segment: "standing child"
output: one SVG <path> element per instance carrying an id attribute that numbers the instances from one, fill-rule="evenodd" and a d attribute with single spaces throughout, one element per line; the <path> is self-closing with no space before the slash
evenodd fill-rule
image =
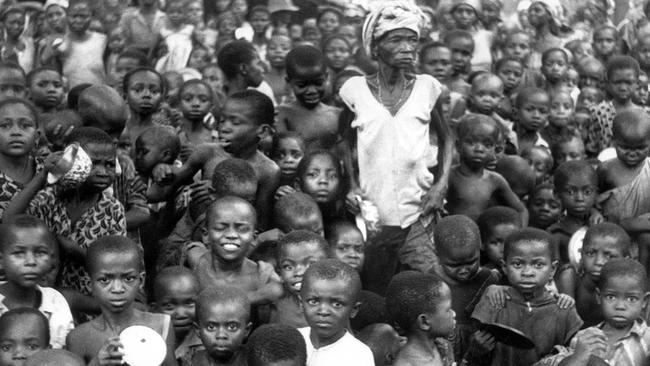
<path id="1" fill-rule="evenodd" d="M 484 323 L 498 323 L 516 328 L 531 338 L 536 347 L 530 350 L 524 350 L 497 343 L 490 357 L 492 365 L 529 365 L 552 351 L 554 345 L 567 343 L 580 328 L 582 323 L 574 308 L 562 309 L 552 294 L 546 290 L 545 285 L 552 279 L 558 265 L 554 240 L 549 234 L 538 229 L 527 228 L 509 236 L 505 242 L 503 267 L 511 286 L 507 287 L 506 292 L 510 297 L 503 308 L 494 309 L 485 295 L 476 306 L 472 318 Z"/>
<path id="2" fill-rule="evenodd" d="M 530 67 L 530 60 L 532 40 L 530 34 L 523 30 L 514 30 L 505 37 L 503 51 L 504 57 L 513 57 L 519 59 L 522 63 L 524 67 L 521 84 L 525 87 L 533 86 L 538 87 L 543 84 L 543 75 L 537 70 Z"/>
<path id="3" fill-rule="evenodd" d="M 605 65 L 611 57 L 617 53 L 618 31 L 613 25 L 603 25 L 596 29 L 593 34 L 593 44 L 594 56 L 601 60 Z"/>
<path id="4" fill-rule="evenodd" d="M 466 31 L 470 33 L 473 39 L 475 46 L 471 60 L 471 71 L 485 70 L 486 71 L 491 69 L 492 59 L 492 53 L 491 51 L 493 38 L 493 34 L 491 31 L 484 29 L 480 26 L 481 8 L 481 2 L 473 0 L 454 1 L 450 10 L 455 24 L 457 28 Z"/>
<path id="5" fill-rule="evenodd" d="M 364 251 L 365 247 L 364 237 L 358 227 L 352 223 L 347 221 L 339 221 L 326 226 L 325 237 L 329 243 L 329 251 L 330 257 L 338 259 L 360 272 L 361 272 L 364 263 L 365 255 Z"/>
<path id="6" fill-rule="evenodd" d="M 528 201 L 528 208 L 530 215 L 529 226 L 545 230 L 551 225 L 555 223 L 559 220 L 562 211 L 561 202 L 554 190 L 552 183 L 543 183 L 535 186 Z"/>
<path id="7" fill-rule="evenodd" d="M 53 68 L 47 67 L 33 69 L 26 77 L 26 82 L 29 89 L 31 99 L 39 113 L 52 113 L 59 109 L 65 97 L 66 90 L 62 76 L 58 71 Z"/>
<path id="8" fill-rule="evenodd" d="M 179 0 L 167 0 L 165 11 L 168 19 L 167 25 L 160 30 L 161 42 L 164 42 L 167 52 L 164 56 L 160 58 L 156 64 L 156 70 L 162 73 L 166 71 L 178 71 L 186 67 L 192 51 L 192 35 L 194 30 L 194 26 L 187 23 L 185 16 L 185 1 Z"/>
<path id="9" fill-rule="evenodd" d="M 406 344 L 398 353 L 393 365 L 400 366 L 433 365 L 450 366 L 455 364 L 451 347 L 446 338 L 452 335 L 455 327 L 455 313 L 452 307 L 452 296 L 449 287 L 436 276 L 412 271 L 407 271 L 395 275 L 387 287 L 386 307 L 393 321 L 406 333 L 408 340 Z"/>
<path id="10" fill-rule="evenodd" d="M 503 260 L 503 250 L 505 241 L 508 236 L 522 228 L 519 214 L 514 210 L 508 207 L 500 206 L 497 206 L 486 209 L 479 217 L 477 223 L 480 231 L 481 241 L 481 265 L 487 268 L 501 271 L 501 264 Z M 533 219 L 533 212 L 529 209 L 531 216 L 531 224 Z"/>
<path id="11" fill-rule="evenodd" d="M 180 109 L 183 115 L 182 122 L 178 133 L 181 143 L 181 160 L 186 161 L 189 157 L 195 146 L 205 143 L 217 142 L 217 132 L 207 127 L 204 122 L 206 117 L 211 110 L 213 106 L 214 97 L 211 89 L 205 81 L 194 79 L 186 82 L 181 86 L 179 94 L 180 98 Z"/>
<path id="12" fill-rule="evenodd" d="M 358 298 L 361 287 L 361 281 L 357 271 L 336 259 L 323 259 L 311 265 L 304 275 L 300 292 L 304 313 L 309 327 L 299 329 L 305 340 L 307 347 L 307 366 L 326 365 L 355 366 L 370 366 L 374 365 L 373 355 L 369 348 L 351 335 L 347 329 L 349 325 L 350 318 L 355 316 L 359 306 Z"/>
<path id="13" fill-rule="evenodd" d="M 270 67 L 268 69 L 264 74 L 264 78 L 270 85 L 274 93 L 275 98 L 279 103 L 283 103 L 284 99 L 289 96 L 289 86 L 286 79 L 286 60 L 287 54 L 292 50 L 292 40 L 286 35 L 275 34 L 271 38 L 268 43 L 266 55 L 266 59 Z"/>
<path id="14" fill-rule="evenodd" d="M 267 325 L 263 325 L 256 329 L 247 340 L 247 358 L 248 366 L 271 366 L 275 365 L 298 366 L 306 366 L 307 357 L 305 341 L 299 332 L 294 328 L 286 325 L 276 324 L 271 324 Z"/>
<path id="15" fill-rule="evenodd" d="M 281 173 L 280 186 L 293 186 L 295 182 L 297 169 L 300 162 L 304 156 L 306 149 L 304 139 L 300 133 L 289 131 L 274 134 L 272 152 L 271 156 L 280 169 Z"/>
<path id="16" fill-rule="evenodd" d="M 516 126 L 518 142 L 518 150 L 521 151 L 527 147 L 538 146 L 549 148 L 548 142 L 544 140 L 540 132 L 547 123 L 549 112 L 550 102 L 548 94 L 542 89 L 530 87 L 522 90 L 518 94 L 515 103 L 517 120 Z"/>
<path id="17" fill-rule="evenodd" d="M 92 291 L 101 309 L 101 315 L 94 319 L 77 327 L 69 334 L 66 344 L 67 349 L 83 358 L 87 364 L 96 365 L 123 364 L 123 348 L 119 336 L 124 329 L 134 325 L 147 326 L 161 335 L 167 346 L 165 359 L 161 366 L 176 365 L 173 355 L 174 347 L 174 333 L 170 323 L 170 317 L 166 314 L 157 314 L 136 310 L 135 299 L 141 286 L 143 286 L 145 276 L 141 249 L 131 240 L 123 236 L 109 235 L 98 239 L 88 248 L 86 266 L 90 277 Z"/>
<path id="18" fill-rule="evenodd" d="M 3 349 L 0 353 L 0 366 L 24 366 L 27 358 L 36 353 L 49 347 L 50 339 L 48 324 L 48 320 L 42 313 L 35 309 L 22 307 L 8 311 L 0 316 L 0 343 Z"/>
<path id="19" fill-rule="evenodd" d="M 564 89 L 565 83 L 564 81 L 568 68 L 569 61 L 567 52 L 563 49 L 559 48 L 552 48 L 545 51 L 542 55 L 542 65 L 541 70 L 546 80 L 545 89 L 549 95 L 554 95 Z"/>
<path id="20" fill-rule="evenodd" d="M 278 107 L 278 113 L 276 119 L 276 124 L 278 131 L 295 131 L 303 135 L 308 149 L 317 148 L 331 149 L 339 138 L 339 127 L 338 123 L 340 112 L 339 108 L 328 106 L 323 103 L 322 99 L 325 93 L 327 74 L 323 54 L 315 48 L 310 46 L 299 46 L 290 51 L 286 58 L 286 64 L 287 80 L 291 87 L 296 98 L 296 101 Z"/>
<path id="21" fill-rule="evenodd" d="M 137 68 L 128 72 L 123 79 L 123 93 L 130 109 L 130 117 L 127 122 L 122 135 L 124 140 L 128 140 L 133 145 L 136 139 L 144 130 L 155 125 L 152 118 L 155 113 L 164 99 L 166 93 L 165 84 L 161 75 L 153 69 L 147 68 Z"/>

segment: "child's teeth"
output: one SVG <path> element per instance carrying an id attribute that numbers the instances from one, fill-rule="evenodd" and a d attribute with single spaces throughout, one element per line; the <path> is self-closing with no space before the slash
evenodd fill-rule
<path id="1" fill-rule="evenodd" d="M 293 286 L 295 289 L 300 290 L 301 288 L 301 282 L 297 282 L 299 283 L 295 283 Z"/>
<path id="2" fill-rule="evenodd" d="M 234 244 L 225 244 L 223 245 L 224 249 L 229 250 L 237 250 L 238 248 L 238 246 Z"/>

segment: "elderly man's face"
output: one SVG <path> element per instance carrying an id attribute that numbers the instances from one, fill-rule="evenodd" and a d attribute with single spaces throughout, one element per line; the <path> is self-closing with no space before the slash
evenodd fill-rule
<path id="1" fill-rule="evenodd" d="M 375 49 L 378 60 L 383 62 L 390 66 L 398 68 L 412 68 L 416 58 L 416 48 L 418 44 L 418 36 L 413 30 L 403 28 L 390 31 L 378 40 Z"/>

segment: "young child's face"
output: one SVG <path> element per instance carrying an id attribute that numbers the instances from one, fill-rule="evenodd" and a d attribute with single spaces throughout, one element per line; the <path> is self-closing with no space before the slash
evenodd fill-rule
<path id="1" fill-rule="evenodd" d="M 599 103 L 602 98 L 602 92 L 598 89 L 594 87 L 583 87 L 579 97 L 580 101 L 584 107 L 589 108 Z"/>
<path id="2" fill-rule="evenodd" d="M 21 288 L 35 288 L 42 277 L 51 269 L 53 264 L 54 250 L 52 243 L 45 239 L 46 233 L 44 229 L 27 229 L 13 228 L 11 235 L 11 240 L 6 240 L 0 256 L 0 260 L 6 276 L 6 280 Z"/>
<path id="3" fill-rule="evenodd" d="M 584 160 L 585 156 L 585 149 L 584 144 L 578 137 L 574 138 L 569 141 L 559 143 L 555 159 L 558 166 L 565 162 L 570 161 L 575 161 Z"/>
<path id="4" fill-rule="evenodd" d="M 255 11 L 250 17 L 250 23 L 253 29 L 256 34 L 264 34 L 270 24 L 270 16 L 268 12 L 264 11 Z"/>
<path id="5" fill-rule="evenodd" d="M 574 59 L 576 60 L 580 60 L 586 57 L 590 57 L 594 55 L 594 51 L 592 47 L 591 43 L 585 42 L 581 42 L 578 46 L 575 51 Z"/>
<path id="6" fill-rule="evenodd" d="M 605 57 L 609 56 L 614 53 L 616 45 L 616 37 L 615 30 L 610 28 L 606 28 L 598 31 L 594 33 L 593 47 L 596 55 L 601 57 Z"/>
<path id="7" fill-rule="evenodd" d="M 528 240 L 530 241 L 521 241 L 513 245 L 505 260 L 503 269 L 511 285 L 527 298 L 531 298 L 543 291 L 544 287 L 552 278 L 556 269 L 557 261 L 553 261 L 551 255 L 551 249 L 548 243 Z"/>
<path id="8" fill-rule="evenodd" d="M 448 81 L 451 77 L 453 73 L 452 62 L 452 54 L 450 49 L 446 47 L 435 47 L 433 48 L 429 48 L 420 61 L 420 66 L 421 72 L 434 76 L 437 79 L 442 82 Z"/>
<path id="9" fill-rule="evenodd" d="M 445 275 L 451 279 L 460 283 L 466 282 L 470 280 L 475 276 L 479 269 L 479 259 L 480 253 L 478 245 L 462 245 L 464 246 L 448 248 L 438 253 L 441 267 Z"/>
<path id="10" fill-rule="evenodd" d="M 10 323 L 8 327 L 0 331 L 0 366 L 20 366 L 24 365 L 27 358 L 41 350 L 46 349 L 50 346 L 46 343 L 46 335 L 47 329 L 45 329 L 42 320 L 31 314 L 21 317 L 19 322 L 17 321 Z"/>
<path id="11" fill-rule="evenodd" d="M 320 212 L 314 212 L 306 216 L 296 215 L 289 217 L 285 218 L 290 229 L 286 232 L 297 230 L 306 230 L 310 231 L 319 235 L 323 235 L 323 221 L 322 216 Z"/>
<path id="12" fill-rule="evenodd" d="M 240 202 L 226 202 L 213 208 L 214 212 L 208 224 L 208 240 L 212 253 L 213 257 L 218 258 L 226 262 L 235 262 L 242 261 L 246 256 L 251 243 L 255 240 L 255 212 L 250 206 Z"/>
<path id="13" fill-rule="evenodd" d="M 621 246 L 613 236 L 593 236 L 589 242 L 585 241 L 581 250 L 581 266 L 585 274 L 586 274 L 596 281 L 599 279 L 602 268 L 610 259 L 621 258 L 625 255 L 622 251 Z"/>
<path id="14" fill-rule="evenodd" d="M 530 131 L 537 131 L 544 127 L 548 119 L 549 111 L 549 99 L 547 93 L 535 93 L 537 94 L 530 95 L 528 99 L 524 101 L 518 109 L 518 114 L 520 126 L 525 130 Z"/>
<path id="15" fill-rule="evenodd" d="M 578 217 L 582 217 L 588 214 L 595 203 L 597 192 L 597 187 L 589 176 L 577 174 L 572 174 L 569 178 L 564 187 L 562 187 L 558 193 L 558 195 L 562 203 L 563 208 L 566 209 L 568 215 Z"/>
<path id="16" fill-rule="evenodd" d="M 237 27 L 235 20 L 236 19 L 230 18 L 224 18 L 226 19 L 221 19 L 218 23 L 218 31 L 220 36 L 233 35 Z"/>
<path id="17" fill-rule="evenodd" d="M 222 113 L 222 118 L 218 123 L 219 140 L 226 151 L 236 155 L 241 151 L 257 144 L 259 139 L 260 127 L 245 111 L 252 107 L 246 101 L 228 99 L 224 105 Z"/>
<path id="18" fill-rule="evenodd" d="M 557 93 L 551 100 L 549 114 L 549 121 L 553 126 L 561 128 L 562 127 L 566 127 L 570 123 L 573 112 L 573 100 L 569 94 L 565 93 Z"/>
<path id="19" fill-rule="evenodd" d="M 463 73 L 469 71 L 470 62 L 473 54 L 473 50 L 474 46 L 472 40 L 463 37 L 460 37 L 450 40 L 449 48 L 451 49 L 452 55 L 452 63 L 453 69 L 455 73 Z"/>
<path id="20" fill-rule="evenodd" d="M 202 80 L 208 83 L 214 94 L 216 94 L 223 91 L 223 85 L 224 75 L 218 67 L 207 67 L 203 69 L 202 76 Z"/>
<path id="21" fill-rule="evenodd" d="M 591 61 L 586 63 L 579 72 L 580 73 L 579 86 L 580 88 L 589 87 L 601 88 L 605 79 L 605 72 L 604 67 L 600 63 L 595 61 Z"/>
<path id="22" fill-rule="evenodd" d="M 505 46 L 504 52 L 505 56 L 510 57 L 515 57 L 526 63 L 531 53 L 531 41 L 530 36 L 524 33 L 516 33 L 509 37 Z"/>
<path id="23" fill-rule="evenodd" d="M 463 4 L 455 7 L 452 13 L 452 15 L 458 28 L 463 29 L 469 29 L 474 26 L 477 20 L 477 16 L 476 12 L 473 7 Z"/>
<path id="24" fill-rule="evenodd" d="M 352 49 L 354 49 L 359 41 L 358 42 L 357 29 L 354 25 L 350 24 L 340 25 L 338 32 L 338 34 L 345 38 L 348 43 Z"/>
<path id="25" fill-rule="evenodd" d="M 649 83 L 648 76 L 644 74 L 645 75 L 639 75 L 637 87 L 634 94 L 633 99 L 634 103 L 643 106 L 644 106 L 648 103 L 649 89 L 648 90 Z"/>
<path id="26" fill-rule="evenodd" d="M 497 132 L 494 126 L 482 123 L 476 125 L 464 136 L 460 137 L 457 147 L 461 159 L 463 163 L 471 167 L 483 167 L 491 159 L 495 156 L 495 149 L 497 142 Z"/>
<path id="27" fill-rule="evenodd" d="M 304 155 L 305 147 L 303 142 L 291 137 L 280 139 L 276 152 L 274 150 L 273 159 L 280 169 L 283 178 L 290 179 L 295 177 L 297 167 Z"/>
<path id="28" fill-rule="evenodd" d="M 503 82 L 497 77 L 491 77 L 482 80 L 478 85 L 472 85 L 471 96 L 470 94 L 472 107 L 476 109 L 483 114 L 490 115 L 504 97 L 503 92 Z"/>
<path id="29" fill-rule="evenodd" d="M 184 2 L 180 1 L 170 2 L 167 7 L 166 13 L 171 25 L 177 27 L 181 25 L 185 21 L 184 12 Z"/>
<path id="30" fill-rule="evenodd" d="M 627 329 L 638 319 L 643 317 L 645 307 L 647 306 L 649 294 L 642 287 L 637 278 L 625 275 L 617 275 L 609 278 L 602 287 L 598 289 L 598 300 L 606 323 L 611 326 L 617 329 Z"/>
<path id="31" fill-rule="evenodd" d="M 573 68 L 569 68 L 565 74 L 565 76 L 563 80 L 564 85 L 566 89 L 566 93 L 569 93 L 576 88 L 577 88 L 579 79 L 579 75 L 577 71 Z"/>
<path id="32" fill-rule="evenodd" d="M 188 22 L 194 25 L 198 25 L 203 22 L 204 12 L 203 2 L 199 0 L 200 1 L 192 1 L 187 4 L 186 11 L 185 15 Z"/>
<path id="33" fill-rule="evenodd" d="M 288 36 L 274 35 L 270 40 L 267 46 L 267 52 L 266 57 L 272 67 L 281 69 L 285 69 L 285 61 L 287 55 L 291 49 L 291 40 Z"/>
<path id="34" fill-rule="evenodd" d="M 619 103 L 625 103 L 629 101 L 637 87 L 638 76 L 634 69 L 618 69 L 612 71 L 608 79 L 608 89 L 614 100 Z"/>
<path id="35" fill-rule="evenodd" d="M 325 92 L 326 78 L 326 73 L 322 66 L 316 66 L 312 67 L 295 67 L 295 76 L 288 80 L 297 99 L 303 106 L 309 109 L 315 108 L 320 102 Z"/>
<path id="36" fill-rule="evenodd" d="M 639 63 L 640 67 L 644 70 L 650 68 L 650 37 L 643 37 L 639 42 L 636 52 L 636 58 Z"/>
<path id="37" fill-rule="evenodd" d="M 2 117 L 0 120 L 0 154 L 10 157 L 22 157 L 31 153 L 35 145 L 37 134 L 37 126 L 34 115 L 25 105 L 19 104 L 9 104 L 0 109 Z"/>
<path id="38" fill-rule="evenodd" d="M 161 292 L 156 300 L 156 306 L 160 312 L 170 315 L 176 335 L 186 334 L 191 330 L 195 319 L 195 306 L 199 291 L 199 286 L 196 280 L 189 276 L 180 276 L 182 277 L 171 278 L 161 285 Z"/>
<path id="39" fill-rule="evenodd" d="M 327 65 L 331 68 L 335 70 L 342 70 L 348 65 L 350 57 L 350 51 L 349 47 L 342 39 L 334 38 L 327 43 L 324 50 L 324 55 Z"/>
<path id="40" fill-rule="evenodd" d="M 137 171 L 148 177 L 155 166 L 163 161 L 164 157 L 164 149 L 154 141 L 152 136 L 148 134 L 143 134 L 136 139 L 135 146 L 135 152 L 136 154 L 134 162 Z"/>
<path id="41" fill-rule="evenodd" d="M 349 265 L 360 272 L 365 258 L 364 251 L 365 243 L 362 235 L 360 231 L 349 228 L 341 228 L 335 235 L 335 242 L 331 244 L 330 254 L 332 258 L 335 258 Z"/>
<path id="42" fill-rule="evenodd" d="M 550 53 L 542 65 L 541 71 L 549 82 L 554 84 L 562 81 L 566 72 L 568 67 L 566 58 L 564 53 L 559 51 L 555 51 Z"/>
<path id="43" fill-rule="evenodd" d="M 199 83 L 194 83 L 183 88 L 182 92 L 180 94 L 181 103 L 180 104 L 181 110 L 185 118 L 192 121 L 201 121 L 212 108 L 213 102 L 210 91 L 207 86 Z"/>
<path id="44" fill-rule="evenodd" d="M 286 245 L 280 251 L 278 261 L 279 272 L 286 289 L 290 292 L 297 295 L 301 291 L 304 272 L 314 263 L 322 259 L 327 258 L 327 253 L 315 242 L 303 242 L 292 245 Z"/>
<path id="45" fill-rule="evenodd" d="M 122 313 L 132 305 L 140 289 L 144 282 L 144 273 L 141 269 L 138 256 L 132 252 L 127 252 L 123 253 L 103 253 L 98 258 L 90 259 L 94 261 L 93 268 L 90 274 L 92 291 L 93 297 L 96 299 L 103 311 L 116 314 Z"/>
<path id="46" fill-rule="evenodd" d="M 192 68 L 196 70 L 201 71 L 209 64 L 210 57 L 208 51 L 202 48 L 197 48 L 192 51 L 190 55 L 188 62 L 188 67 Z"/>
<path id="47" fill-rule="evenodd" d="M 24 99 L 26 96 L 26 90 L 27 92 L 25 77 L 19 71 L 12 68 L 5 68 L 0 71 L 0 101 L 10 98 L 17 98 Z"/>
<path id="48" fill-rule="evenodd" d="M 340 24 L 339 17 L 333 11 L 327 11 L 321 15 L 317 23 L 318 27 L 323 34 L 330 34 L 334 33 Z"/>
<path id="49" fill-rule="evenodd" d="M 115 80 L 117 88 L 121 88 L 123 81 L 124 76 L 130 71 L 140 67 L 139 60 L 131 57 L 119 57 L 116 61 L 114 74 L 113 77 Z"/>
<path id="50" fill-rule="evenodd" d="M 523 67 L 521 62 L 512 61 L 508 61 L 503 64 L 497 72 L 497 74 L 501 79 L 503 83 L 504 89 L 507 92 L 511 91 L 517 88 L 520 84 L 523 72 Z"/>
<path id="51" fill-rule="evenodd" d="M 35 105 L 47 108 L 54 108 L 60 104 L 64 96 L 64 88 L 62 78 L 60 74 L 51 70 L 45 70 L 36 74 L 32 80 L 30 87 L 30 91 L 31 97 Z"/>
<path id="52" fill-rule="evenodd" d="M 300 178 L 301 188 L 303 192 L 308 194 L 318 203 L 325 203 L 334 202 L 338 197 L 340 193 L 341 180 L 335 163 L 328 155 L 315 155 L 305 170 L 305 174 Z"/>
<path id="53" fill-rule="evenodd" d="M 535 174 L 535 178 L 536 182 L 542 182 L 544 179 L 550 172 L 552 168 L 553 162 L 552 156 L 550 154 L 546 149 L 542 148 L 533 148 L 525 158 L 532 167 Z"/>
<path id="54" fill-rule="evenodd" d="M 12 38 L 18 38 L 23 32 L 25 28 L 25 15 L 21 13 L 17 12 L 10 12 L 6 17 L 4 21 L 4 25 L 7 35 Z"/>
<path id="55" fill-rule="evenodd" d="M 227 10 L 229 5 L 230 5 L 231 0 L 215 0 L 214 4 L 218 13 L 221 13 Z"/>
<path id="56" fill-rule="evenodd" d="M 115 178 L 116 158 L 116 147 L 112 144 L 87 143 L 83 147 L 92 161 L 92 168 L 89 176 L 84 183 L 84 187 L 96 192 L 101 192 L 111 186 Z"/>
<path id="57" fill-rule="evenodd" d="M 240 349 L 245 339 L 249 334 L 251 327 L 249 320 L 250 314 L 250 310 L 235 302 L 225 299 L 221 302 L 217 302 L 210 304 L 205 304 L 200 314 L 198 314 L 198 323 L 197 325 L 199 336 L 207 352 L 212 359 L 220 361 L 229 361 Z"/>
<path id="58" fill-rule="evenodd" d="M 305 317 L 311 329 L 312 334 L 316 336 L 322 346 L 334 343 L 344 335 L 350 318 L 357 309 L 358 305 L 353 287 L 349 280 L 339 279 L 330 279 L 308 278 L 303 283 L 301 291 L 301 300 Z"/>
<path id="59" fill-rule="evenodd" d="M 530 221 L 532 226 L 545 229 L 552 224 L 558 221 L 561 213 L 561 203 L 557 196 L 554 193 L 552 189 L 548 188 L 549 189 L 539 189 L 531 199 L 529 205 Z"/>
<path id="60" fill-rule="evenodd" d="M 127 101 L 132 111 L 140 115 L 151 115 L 157 110 L 163 98 L 163 89 L 161 84 L 161 80 L 159 76 L 150 71 L 142 71 L 131 75 L 128 83 L 127 96 Z"/>
<path id="61" fill-rule="evenodd" d="M 503 259 L 503 251 L 505 240 L 508 236 L 519 229 L 519 226 L 511 223 L 501 223 L 503 224 L 498 224 L 489 229 L 490 230 L 483 245 L 483 249 L 489 261 L 494 264 L 499 265 Z"/>
<path id="62" fill-rule="evenodd" d="M 628 128 L 622 128 L 613 141 L 617 154 L 617 158 L 627 166 L 630 167 L 635 167 L 644 162 L 650 151 L 650 140 L 645 136 L 639 136 L 634 129 Z"/>
<path id="63" fill-rule="evenodd" d="M 452 299 L 450 287 L 445 283 L 443 283 L 440 290 L 440 297 L 436 300 L 435 311 L 427 314 L 428 319 L 430 324 L 432 324 L 430 335 L 431 338 L 440 337 L 447 337 L 453 333 L 456 325 L 456 321 L 455 318 L 456 314 L 452 308 Z"/>
<path id="64" fill-rule="evenodd" d="M 77 34 L 81 34 L 88 30 L 90 26 L 92 18 L 91 17 L 91 10 L 86 3 L 78 3 L 71 5 L 68 9 L 67 20 L 70 31 Z"/>

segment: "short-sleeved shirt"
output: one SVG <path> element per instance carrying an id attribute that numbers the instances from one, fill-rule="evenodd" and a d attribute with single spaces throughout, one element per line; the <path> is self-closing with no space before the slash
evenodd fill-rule
<path id="1" fill-rule="evenodd" d="M 65 202 L 59 196 L 58 188 L 53 185 L 40 191 L 32 201 L 27 213 L 42 219 L 54 234 L 60 235 L 71 240 L 76 243 L 82 248 L 87 249 L 91 243 L 100 237 L 110 235 L 126 235 L 126 225 L 124 207 L 108 191 L 104 191 L 95 205 L 81 215 L 79 219 L 73 223 L 68 215 Z M 79 290 L 82 294 L 90 294 L 90 278 L 82 263 L 63 260 L 61 277 L 61 285 Z"/>
<path id="2" fill-rule="evenodd" d="M 17 182 L 10 177 L 6 175 L 0 170 L 0 223 L 5 210 L 12 198 L 24 188 L 23 185 Z M 35 167 L 35 173 L 39 172 L 43 169 L 43 165 L 42 160 L 38 159 L 34 159 Z"/>
<path id="3" fill-rule="evenodd" d="M 335 342 L 327 346 L 315 349 L 310 339 L 311 327 L 306 327 L 298 329 L 305 340 L 307 348 L 307 366 L 374 366 L 374 360 L 372 352 L 369 347 L 364 344 L 346 331 L 345 335 Z"/>
<path id="4" fill-rule="evenodd" d="M 506 302 L 505 307 L 496 310 L 491 304 L 487 297 L 483 296 L 475 308 L 472 317 L 483 323 L 498 323 L 518 329 L 530 338 L 535 343 L 535 348 L 528 350 L 519 349 L 498 343 L 494 351 L 491 365 L 496 366 L 514 365 L 528 366 L 550 353 L 555 345 L 565 345 L 582 325 L 582 321 L 578 315 L 575 308 L 562 309 L 558 306 L 555 297 L 549 292 L 545 292 L 543 296 L 533 301 L 526 301 L 519 292 L 509 286 L 506 290 L 511 299 Z"/>
<path id="5" fill-rule="evenodd" d="M 48 320 L 50 331 L 50 344 L 52 348 L 61 349 L 65 347 L 67 334 L 74 328 L 73 318 L 68 303 L 61 293 L 51 287 L 36 287 L 41 294 L 41 301 L 38 310 L 45 315 Z M 0 315 L 10 310 L 4 304 L 4 296 L 0 293 Z"/>

